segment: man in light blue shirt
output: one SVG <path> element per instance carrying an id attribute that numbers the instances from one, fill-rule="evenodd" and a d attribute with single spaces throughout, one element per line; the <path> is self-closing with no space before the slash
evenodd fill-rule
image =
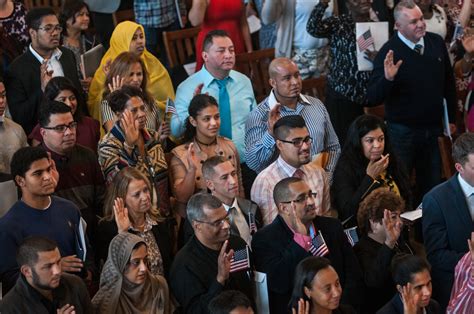
<path id="1" fill-rule="evenodd" d="M 251 82 L 247 76 L 231 69 L 235 66 L 235 55 L 233 43 L 226 32 L 218 30 L 209 32 L 204 39 L 202 57 L 203 55 L 204 65 L 202 69 L 188 78 L 178 86 L 175 103 L 177 114 L 172 116 L 171 123 L 171 131 L 173 136 L 179 137 L 184 133 L 186 122 L 188 118 L 188 108 L 191 100 L 195 92 L 202 93 L 206 93 L 216 98 L 219 104 L 219 110 L 221 114 L 221 135 L 231 138 L 238 149 L 240 159 L 244 164 L 245 160 L 245 147 L 244 143 L 245 131 L 245 122 L 252 109 L 256 107 L 256 102 Z M 224 108 L 224 103 L 220 96 L 219 80 L 226 80 L 226 86 L 230 107 L 230 117 L 226 117 L 223 112 Z M 223 130 L 226 126 L 230 128 L 230 133 L 223 134 Z"/>

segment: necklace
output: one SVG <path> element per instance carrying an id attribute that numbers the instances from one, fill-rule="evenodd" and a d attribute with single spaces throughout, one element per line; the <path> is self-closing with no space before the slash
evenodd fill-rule
<path id="1" fill-rule="evenodd" d="M 197 139 L 197 137 L 194 138 L 196 142 L 197 142 L 199 146 L 202 145 L 207 146 L 205 147 L 209 147 L 216 144 L 217 142 L 217 138 L 216 138 L 210 143 L 209 144 L 205 143 L 202 142 Z"/>

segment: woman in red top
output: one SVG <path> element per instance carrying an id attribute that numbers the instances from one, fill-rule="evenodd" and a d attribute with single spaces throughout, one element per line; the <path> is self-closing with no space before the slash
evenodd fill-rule
<path id="1" fill-rule="evenodd" d="M 229 35 L 233 42 L 236 54 L 246 52 L 252 52 L 252 46 L 250 34 L 245 12 L 245 5 L 243 0 L 193 0 L 191 8 L 189 12 L 189 20 L 193 26 L 201 26 L 201 31 L 199 32 L 196 44 L 196 71 L 201 69 L 203 62 L 201 54 L 203 41 L 205 36 L 209 31 L 218 29 L 226 31 Z"/>

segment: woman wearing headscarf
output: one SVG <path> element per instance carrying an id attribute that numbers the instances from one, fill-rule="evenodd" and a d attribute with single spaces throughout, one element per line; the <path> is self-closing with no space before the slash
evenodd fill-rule
<path id="1" fill-rule="evenodd" d="M 108 71 L 108 66 L 121 52 L 128 51 L 140 56 L 149 75 L 149 80 L 147 86 L 147 92 L 155 99 L 160 110 L 164 112 L 166 100 L 170 98 L 174 100 L 175 94 L 170 77 L 166 69 L 155 56 L 146 50 L 145 45 L 145 37 L 143 27 L 135 22 L 125 21 L 117 25 L 110 40 L 110 47 L 103 57 L 100 65 L 95 74 L 89 89 L 88 100 L 88 109 L 92 117 L 98 120 L 100 119 L 100 104 L 104 90 L 106 78 L 106 71 Z"/>
<path id="2" fill-rule="evenodd" d="M 121 233 L 114 237 L 110 244 L 109 249 L 108 257 L 101 274 L 99 290 L 92 301 L 94 307 L 95 313 L 105 314 L 138 313 L 152 313 L 165 314 L 172 313 L 173 307 L 170 302 L 168 286 L 164 277 L 150 274 L 148 270 L 148 258 L 147 247 L 143 239 L 133 234 L 125 232 Z"/>

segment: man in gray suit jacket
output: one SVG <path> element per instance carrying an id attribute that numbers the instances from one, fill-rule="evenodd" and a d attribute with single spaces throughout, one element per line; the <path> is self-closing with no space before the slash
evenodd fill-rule
<path id="1" fill-rule="evenodd" d="M 458 173 L 447 181 L 433 188 L 423 199 L 423 216 L 422 221 L 424 242 L 428 259 L 432 267 L 433 296 L 445 310 L 448 303 L 454 278 L 454 270 L 457 263 L 468 250 L 467 241 L 474 229 L 474 133 L 464 133 L 456 140 L 453 146 L 453 156 Z"/>
<path id="2" fill-rule="evenodd" d="M 238 196 L 243 194 L 243 191 L 239 191 L 238 176 L 242 175 L 237 172 L 231 161 L 219 156 L 214 156 L 205 161 L 202 166 L 202 172 L 208 188 L 214 196 L 221 200 L 230 217 L 231 229 L 231 234 L 239 236 L 246 241 L 250 247 L 252 235 L 261 227 L 263 222 L 260 210 L 256 203 Z"/>

